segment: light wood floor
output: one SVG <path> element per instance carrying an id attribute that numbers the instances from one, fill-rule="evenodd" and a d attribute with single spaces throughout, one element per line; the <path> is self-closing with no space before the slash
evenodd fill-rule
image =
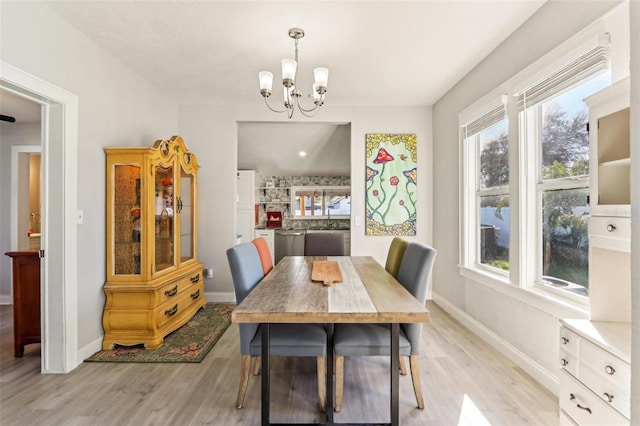
<path id="1" fill-rule="evenodd" d="M 201 364 L 84 363 L 67 375 L 40 375 L 40 345 L 26 346 L 24 359 L 13 358 L 11 307 L 1 306 L 0 312 L 0 422 L 2 426 L 25 425 L 260 425 L 260 378 L 251 376 L 244 409 L 235 409 L 235 402 L 240 373 L 239 339 L 237 325 L 232 325 Z M 432 322 L 424 327 L 421 367 L 425 409 L 417 409 L 409 375 L 400 377 L 400 412 L 402 425 L 558 425 L 558 399 L 511 362 L 462 326 L 431 301 L 427 303 L 432 315 Z M 344 409 L 334 417 L 337 422 L 388 422 L 388 360 L 382 357 L 346 358 L 345 363 Z M 278 358 L 272 362 L 272 422 L 312 422 L 321 420 L 316 408 L 315 359 Z"/>

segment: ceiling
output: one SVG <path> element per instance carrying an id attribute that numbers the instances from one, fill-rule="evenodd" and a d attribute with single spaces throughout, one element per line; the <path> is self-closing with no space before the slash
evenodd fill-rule
<path id="1" fill-rule="evenodd" d="M 86 36 L 182 105 L 229 106 L 262 103 L 257 76 L 262 69 L 274 72 L 273 100 L 277 106 L 283 101 L 278 86 L 281 58 L 293 57 L 294 43 L 288 36 L 288 28 L 302 27 L 306 34 L 299 42 L 299 66 L 296 86 L 301 89 L 307 102 L 315 67 L 324 66 L 330 69 L 326 105 L 361 106 L 431 106 L 538 9 L 546 0 L 392 1 L 215 1 L 56 1 L 43 2 Z M 343 139 L 349 141 L 348 126 L 309 124 L 242 123 L 239 127 L 239 166 L 253 164 L 260 170 L 259 162 L 274 165 L 274 169 L 297 168 L 305 162 L 323 166 L 308 173 L 333 173 L 342 168 L 341 161 L 349 156 L 332 155 L 345 147 Z M 304 160 L 283 161 L 294 157 L 301 148 L 296 145 L 292 153 L 284 153 L 284 147 L 308 139 L 306 150 L 313 153 Z M 334 157 L 321 157 L 322 152 Z"/>
<path id="2" fill-rule="evenodd" d="M 26 123 L 41 122 L 41 105 L 5 90 L 0 90 L 0 115 L 4 115 L 16 118 L 16 123 Z M 7 123 L 8 126 L 14 123 L 3 122 L 1 120 L 0 123 Z"/>

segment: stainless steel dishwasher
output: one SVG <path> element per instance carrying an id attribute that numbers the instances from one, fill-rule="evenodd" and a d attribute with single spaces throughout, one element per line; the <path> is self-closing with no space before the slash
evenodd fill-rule
<path id="1" fill-rule="evenodd" d="M 275 261 L 276 265 L 284 256 L 304 256 L 304 245 L 306 230 L 286 230 L 282 229 L 275 231 Z"/>

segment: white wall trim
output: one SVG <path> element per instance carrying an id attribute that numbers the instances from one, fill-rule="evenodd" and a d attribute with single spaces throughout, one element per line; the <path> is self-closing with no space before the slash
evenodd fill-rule
<path id="1" fill-rule="evenodd" d="M 12 305 L 12 295 L 9 295 L 4 294 L 0 295 L 0 305 Z"/>
<path id="2" fill-rule="evenodd" d="M 43 262 L 41 328 L 42 332 L 41 361 L 41 372 L 46 373 L 67 373 L 78 366 L 78 330 L 77 259 L 78 248 L 76 216 L 77 202 L 78 96 L 0 60 L 0 87 L 38 101 L 45 106 L 43 116 L 43 127 L 48 129 L 42 136 L 43 168 L 43 228 L 42 246 L 46 253 L 50 253 L 61 260 L 54 262 Z M 46 178 L 54 171 L 62 175 L 62 188 L 54 188 L 57 192 L 52 194 Z M 49 211 L 50 200 L 55 198 L 61 201 L 62 211 Z M 60 237 L 48 237 L 50 227 L 58 228 L 54 234 Z M 56 135 L 49 135 L 52 125 L 57 131 Z M 51 119 L 55 111 L 55 118 Z"/>
<path id="3" fill-rule="evenodd" d="M 205 292 L 205 298 L 208 303 L 236 303 L 235 294 L 234 292 Z"/>
<path id="4" fill-rule="evenodd" d="M 77 357 L 82 363 L 86 359 L 90 357 L 97 352 L 102 350 L 103 335 L 88 344 L 78 349 Z"/>
<path id="5" fill-rule="evenodd" d="M 541 384 L 556 395 L 559 393 L 559 378 L 536 363 L 528 356 L 511 345 L 506 341 L 472 317 L 435 292 L 433 292 L 433 301 L 472 332 L 477 335 L 524 370 Z"/>

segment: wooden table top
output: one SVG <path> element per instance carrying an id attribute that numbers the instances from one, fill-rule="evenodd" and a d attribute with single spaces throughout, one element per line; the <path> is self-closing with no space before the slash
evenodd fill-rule
<path id="1" fill-rule="evenodd" d="M 430 321 L 430 312 L 417 300 L 380 265 L 372 257 L 326 256 L 295 256 L 283 258 L 276 266 L 251 292 L 239 305 L 231 316 L 234 323 L 413 323 Z M 340 283 L 336 283 L 328 287 L 319 282 L 311 282 L 313 262 L 319 260 L 338 261 L 344 281 Z"/>

